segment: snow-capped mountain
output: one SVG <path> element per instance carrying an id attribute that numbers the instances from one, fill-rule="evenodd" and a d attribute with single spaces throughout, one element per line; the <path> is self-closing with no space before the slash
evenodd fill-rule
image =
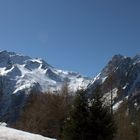
<path id="1" fill-rule="evenodd" d="M 60 89 L 63 84 L 66 83 L 68 84 L 71 90 L 76 90 L 79 88 L 84 88 L 89 84 L 90 80 L 89 78 L 83 77 L 78 73 L 60 70 L 53 67 L 43 60 L 39 58 L 33 59 L 27 56 L 19 55 L 13 52 L 2 51 L 1 53 L 0 51 L 0 76 L 4 78 L 0 81 L 5 80 L 3 79 L 8 78 L 9 82 L 11 81 L 12 86 L 10 85 L 13 88 L 9 91 L 13 94 L 15 94 L 23 90 L 31 90 L 32 88 L 37 86 L 39 90 L 44 91 L 51 90 L 55 90 Z"/>
<path id="2" fill-rule="evenodd" d="M 70 90 L 74 91 L 78 89 L 79 88 L 86 88 L 89 83 L 90 83 L 90 79 L 86 77 L 81 76 L 79 73 L 72 72 L 60 70 L 53 67 L 43 60 L 39 58 L 31 58 L 27 56 L 20 55 L 13 52 L 1 51 L 3 52 L 0 52 L 0 100 L 0 115 L 5 115 L 5 112 L 11 111 L 14 108 L 18 106 L 20 107 L 26 97 L 31 91 L 35 92 L 42 91 L 44 92 L 49 90 L 50 91 L 54 91 L 60 89 L 66 82 L 69 86 Z"/>
<path id="3" fill-rule="evenodd" d="M 140 98 L 139 99 L 140 95 L 140 54 L 139 54 L 134 57 L 133 58 L 120 55 L 115 55 L 103 69 L 92 81 L 90 85 L 89 83 L 88 89 L 91 93 L 97 86 L 98 85 L 100 85 L 103 93 L 106 97 L 106 98 L 110 98 L 110 92 L 111 88 L 113 92 L 114 106 L 115 110 L 117 106 L 125 99 L 127 99 L 135 104 L 139 105 L 137 103 Z M 140 105 L 140 102 L 139 103 Z"/>

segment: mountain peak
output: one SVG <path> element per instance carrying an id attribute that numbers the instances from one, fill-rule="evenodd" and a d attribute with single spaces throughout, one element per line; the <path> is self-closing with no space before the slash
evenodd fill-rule
<path id="1" fill-rule="evenodd" d="M 112 61 L 120 61 L 126 58 L 127 58 L 127 57 L 120 54 L 116 54 L 118 55 L 114 55 L 111 60 Z"/>
<path id="2" fill-rule="evenodd" d="M 89 87 L 90 92 L 91 91 L 93 90 L 98 86 L 96 85 L 100 85 L 103 93 L 106 97 L 110 95 L 110 91 L 112 87 L 112 92 L 114 100 L 114 105 L 121 100 L 122 101 L 126 98 L 132 101 L 132 100 L 140 97 L 140 62 L 140 54 L 137 54 L 135 57 L 131 58 L 132 57 L 127 57 L 120 55 L 115 55 L 103 69 L 99 75 L 95 77 L 92 83 Z M 138 65 L 135 65 L 136 64 Z"/>
<path id="3" fill-rule="evenodd" d="M 133 57 L 134 64 L 135 63 L 136 63 L 140 62 L 140 53 L 137 54 L 137 55 Z"/>
<path id="4" fill-rule="evenodd" d="M 0 50 L 0 55 L 7 55 L 11 56 L 9 55 L 13 56 L 14 55 L 19 55 L 14 52 L 10 52 L 6 50 L 2 50 L 1 52 Z M 19 56 L 21 56 L 20 54 Z"/>

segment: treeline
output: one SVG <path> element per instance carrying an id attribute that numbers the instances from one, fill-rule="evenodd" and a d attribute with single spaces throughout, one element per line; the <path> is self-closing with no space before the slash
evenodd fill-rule
<path id="1" fill-rule="evenodd" d="M 37 94 L 31 93 L 28 98 L 26 105 L 24 107 L 20 117 L 19 118 L 14 126 L 15 128 L 30 132 L 40 134 L 44 136 L 56 138 L 62 138 L 62 131 L 64 124 L 65 119 L 68 117 L 69 111 L 72 105 L 73 99 L 73 97 L 67 86 L 63 86 L 61 90 L 54 93 L 49 92 L 45 93 L 41 93 Z"/>
<path id="2" fill-rule="evenodd" d="M 116 112 L 112 113 L 112 104 L 109 106 L 106 105 L 102 94 L 101 94 L 99 86 L 93 93 L 91 99 L 87 98 L 87 91 L 81 90 L 73 94 L 70 92 L 67 85 L 64 85 L 61 90 L 54 93 L 49 92 L 40 94 L 30 94 L 26 103 L 18 120 L 13 126 L 18 129 L 24 130 L 30 132 L 40 134 L 49 137 L 56 138 L 59 140 L 127 140 L 140 140 L 140 123 L 138 114 L 134 122 L 132 122 L 132 118 L 129 112 L 128 107 L 128 102 L 124 101 Z"/>

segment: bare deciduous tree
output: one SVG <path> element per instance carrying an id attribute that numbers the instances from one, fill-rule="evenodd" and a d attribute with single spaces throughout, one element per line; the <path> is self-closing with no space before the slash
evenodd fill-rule
<path id="1" fill-rule="evenodd" d="M 40 134 L 46 136 L 58 138 L 58 139 L 61 138 L 61 133 L 63 126 L 64 121 L 66 118 L 68 114 L 70 106 L 71 106 L 72 100 L 71 96 L 67 87 L 63 87 L 60 91 L 54 94 L 52 93 L 41 93 L 43 94 L 30 95 L 29 99 L 22 113 L 20 118 L 15 125 L 16 129 L 17 128 L 31 132 Z"/>

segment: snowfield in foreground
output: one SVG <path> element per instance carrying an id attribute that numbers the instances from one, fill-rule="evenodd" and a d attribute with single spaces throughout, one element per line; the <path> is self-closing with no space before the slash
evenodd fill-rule
<path id="1" fill-rule="evenodd" d="M 57 139 L 53 139 L 45 137 L 44 137 L 40 135 L 30 133 L 19 130 L 13 129 L 14 128 L 9 128 L 4 126 L 0 126 L 0 140 L 55 140 Z"/>

